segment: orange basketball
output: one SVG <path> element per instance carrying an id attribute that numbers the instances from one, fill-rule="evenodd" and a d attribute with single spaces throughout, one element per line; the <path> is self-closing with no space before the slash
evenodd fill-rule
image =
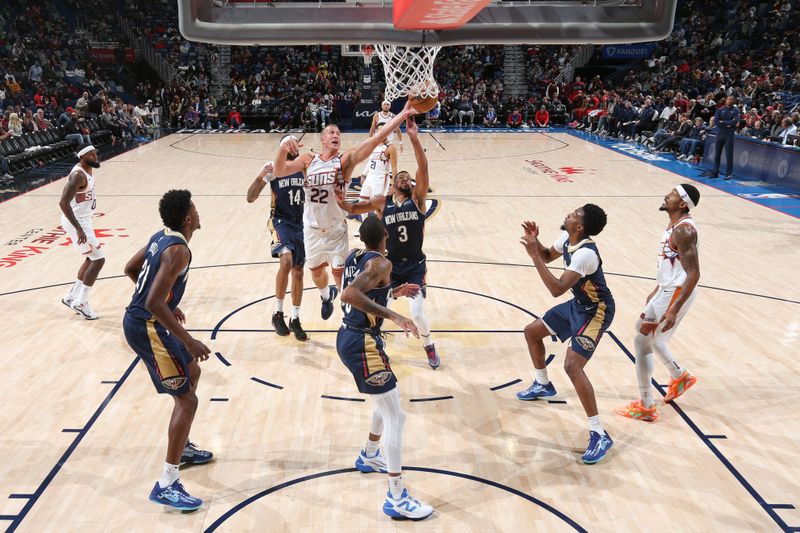
<path id="1" fill-rule="evenodd" d="M 426 81 L 416 87 L 411 89 L 409 93 L 408 98 L 414 108 L 421 113 L 426 113 L 435 107 L 438 103 L 438 87 L 435 81 Z M 419 94 L 421 93 L 434 94 L 434 96 L 426 96 Z"/>

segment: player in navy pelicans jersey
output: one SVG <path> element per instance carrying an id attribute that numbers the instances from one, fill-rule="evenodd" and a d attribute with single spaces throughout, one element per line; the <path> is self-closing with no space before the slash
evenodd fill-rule
<path id="1" fill-rule="evenodd" d="M 585 464 L 594 464 L 603 458 L 613 443 L 600 422 L 593 388 L 584 370 L 603 334 L 613 320 L 615 309 L 614 300 L 606 283 L 598 250 L 591 237 L 600 233 L 605 226 L 607 218 L 605 212 L 595 204 L 587 204 L 568 215 L 564 221 L 561 234 L 552 247 L 546 248 L 538 241 L 539 229 L 534 222 L 525 222 L 522 241 L 543 282 L 553 296 L 557 297 L 571 290 L 574 298 L 556 306 L 525 328 L 525 336 L 535 371 L 535 380 L 529 388 L 517 394 L 518 399 L 526 401 L 555 396 L 556 392 L 547 375 L 543 339 L 554 334 L 563 342 L 571 338 L 572 342 L 566 353 L 565 370 L 573 384 L 589 420 L 590 431 L 588 447 L 582 459 Z M 554 276 L 545 264 L 561 256 L 564 258 L 565 270 L 559 279 Z"/>
<path id="2" fill-rule="evenodd" d="M 304 175 L 300 172 L 287 176 L 280 177 L 274 174 L 274 162 L 267 162 L 248 189 L 247 196 L 248 203 L 254 202 L 269 182 L 272 195 L 271 210 L 268 225 L 272 238 L 271 255 L 275 258 L 279 258 L 280 264 L 276 275 L 275 308 L 272 318 L 272 324 L 278 336 L 286 336 L 293 332 L 297 340 L 304 341 L 308 338 L 300 323 L 299 314 L 303 291 L 303 271 L 305 256 L 303 233 Z M 285 322 L 284 311 L 284 300 L 287 290 L 290 272 L 292 279 L 291 295 L 292 299 L 291 317 L 288 328 Z"/>
<path id="3" fill-rule="evenodd" d="M 123 328 L 127 342 L 145 364 L 158 393 L 166 393 L 173 397 L 174 405 L 169 425 L 166 459 L 162 474 L 150 493 L 150 501 L 184 510 L 194 510 L 201 506 L 202 500 L 189 495 L 180 482 L 178 469 L 180 464 L 189 463 L 199 464 L 211 461 L 212 453 L 196 448 L 188 439 L 198 400 L 195 392 L 201 372 L 197 362 L 206 360 L 210 352 L 209 348 L 191 336 L 182 325 L 186 318 L 178 306 L 185 290 L 191 255 L 188 244 L 194 232 L 200 228 L 200 219 L 188 190 L 171 190 L 164 195 L 159 204 L 159 211 L 166 228 L 153 235 L 146 246 L 134 255 L 125 268 L 125 273 L 135 284 L 134 294 L 123 319 Z"/>
<path id="4" fill-rule="evenodd" d="M 378 145 L 409 116 L 418 112 L 408 103 L 402 112 L 392 119 L 376 135 L 365 140 L 356 147 L 340 154 L 340 130 L 335 124 L 328 125 L 319 136 L 323 148 L 320 153 L 303 153 L 294 162 L 287 159 L 288 154 L 298 155 L 302 146 L 293 135 L 282 140 L 275 163 L 275 172 L 279 175 L 289 175 L 302 171 L 305 176 L 305 200 L 303 216 L 304 243 L 306 252 L 306 264 L 311 271 L 314 283 L 319 290 L 322 301 L 321 312 L 322 319 L 327 319 L 333 314 L 333 302 L 340 289 L 344 263 L 349 249 L 345 213 L 337 204 L 336 193 L 346 189 L 356 165 L 367 158 Z M 330 264 L 336 285 L 328 285 L 329 279 L 326 268 Z"/>
<path id="5" fill-rule="evenodd" d="M 342 361 L 352 374 L 359 391 L 372 397 L 375 405 L 366 446 L 357 459 L 355 465 L 360 472 L 388 472 L 389 490 L 383 508 L 384 513 L 393 518 L 419 520 L 426 518 L 433 512 L 433 508 L 412 498 L 405 489 L 401 475 L 402 455 L 402 433 L 405 417 L 401 405 L 396 379 L 385 351 L 381 327 L 384 319 L 390 319 L 405 332 L 418 336 L 413 321 L 388 309 L 386 305 L 392 287 L 391 280 L 392 265 L 384 256 L 387 235 L 383 225 L 377 217 L 368 217 L 358 229 L 367 250 L 352 250 L 346 259 L 342 294 L 343 324 L 337 335 L 337 351 Z M 420 286 L 412 284 L 402 284 L 394 289 L 395 296 L 413 296 L 420 291 Z M 383 440 L 383 454 L 379 447 Z"/>
<path id="6" fill-rule="evenodd" d="M 426 282 L 426 257 L 422 250 L 424 237 L 426 204 L 429 182 L 428 161 L 418 136 L 418 127 L 412 118 L 407 121 L 407 133 L 413 147 L 417 164 L 416 182 L 413 188 L 410 174 L 406 171 L 399 171 L 394 178 L 394 194 L 390 196 L 380 196 L 355 204 L 346 203 L 342 194 L 336 196 L 340 206 L 351 214 L 360 214 L 375 210 L 382 219 L 388 231 L 387 256 L 392 263 L 392 286 L 404 283 L 412 283 L 424 287 L 418 297 L 412 298 L 410 306 L 413 319 L 419 330 L 430 366 L 435 370 L 440 364 L 440 358 L 436 350 L 430 331 L 430 323 L 424 309 L 426 294 L 424 286 Z"/>

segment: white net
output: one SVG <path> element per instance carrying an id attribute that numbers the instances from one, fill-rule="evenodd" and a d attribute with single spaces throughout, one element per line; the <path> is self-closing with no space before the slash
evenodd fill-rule
<path id="1" fill-rule="evenodd" d="M 433 70 L 436 57 L 442 47 L 436 46 L 413 47 L 379 44 L 374 44 L 375 53 L 380 59 L 384 67 L 386 82 L 385 99 L 390 101 L 411 94 L 426 98 L 438 96 L 438 88 L 433 76 Z"/>

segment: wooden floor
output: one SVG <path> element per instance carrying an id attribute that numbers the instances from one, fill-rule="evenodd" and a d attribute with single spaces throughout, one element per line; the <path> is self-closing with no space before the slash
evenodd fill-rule
<path id="1" fill-rule="evenodd" d="M 341 314 L 321 322 L 316 291 L 307 291 L 301 317 L 311 339 L 302 345 L 269 330 L 276 264 L 269 255 L 266 225 L 268 198 L 248 206 L 244 192 L 264 161 L 273 155 L 280 135 L 173 135 L 104 162 L 97 172 L 98 230 L 108 260 L 91 296 L 100 321 L 82 321 L 59 303 L 80 262 L 57 230 L 62 180 L 0 205 L 3 251 L 0 286 L 3 313 L 0 403 L 0 527 L 18 527 L 18 531 L 277 531 L 320 532 L 415 531 L 437 532 L 622 531 L 780 531 L 800 524 L 800 416 L 796 407 L 800 369 L 800 225 L 796 219 L 705 186 L 696 214 L 701 236 L 702 293 L 671 343 L 677 358 L 699 378 L 699 384 L 651 426 L 619 417 L 612 410 L 638 394 L 630 351 L 635 321 L 654 282 L 657 245 L 667 217 L 658 211 L 663 195 L 684 178 L 566 134 L 424 134 L 439 212 L 428 225 L 429 313 L 444 366 L 430 371 L 419 342 L 392 335 L 387 342 L 408 416 L 404 443 L 407 486 L 437 509 L 423 524 L 394 523 L 381 513 L 386 479 L 349 470 L 366 437 L 371 404 L 322 397 L 361 398 L 333 346 Z M 214 463 L 182 471 L 184 485 L 207 503 L 193 515 L 168 512 L 146 500 L 163 462 L 170 399 L 155 394 L 145 370 L 125 344 L 120 323 L 133 286 L 121 273 L 126 260 L 160 227 L 156 201 L 169 188 L 190 188 L 203 223 L 192 242 L 193 266 L 183 305 L 191 329 L 219 355 L 204 363 L 192 440 L 217 454 Z M 587 369 L 596 389 L 601 416 L 616 445 L 604 462 L 590 467 L 579 463 L 587 438 L 586 418 L 563 370 L 564 345 L 547 344 L 555 356 L 550 375 L 566 403 L 521 403 L 513 396 L 533 378 L 521 329 L 554 304 L 518 242 L 523 218 L 540 222 L 545 240 L 554 239 L 565 214 L 590 200 L 606 209 L 610 223 L 597 239 L 617 306 L 616 318 Z M 413 169 L 413 154 L 401 155 L 401 168 Z M 345 134 L 344 146 L 353 146 L 363 135 Z M 655 379 L 663 384 L 669 377 L 659 362 Z M 302 140 L 308 147 L 319 146 L 316 134 Z"/>

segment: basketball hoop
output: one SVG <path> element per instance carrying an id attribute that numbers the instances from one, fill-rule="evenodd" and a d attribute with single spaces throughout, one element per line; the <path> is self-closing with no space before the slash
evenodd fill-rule
<path id="1" fill-rule="evenodd" d="M 383 64 L 386 80 L 385 99 L 391 102 L 395 99 L 412 95 L 423 99 L 438 97 L 438 87 L 434 79 L 433 72 L 435 60 L 441 48 L 440 46 L 402 46 L 383 44 L 375 44 L 374 49 Z"/>
<path id="2" fill-rule="evenodd" d="M 374 46 L 370 45 L 365 45 L 361 51 L 363 56 L 365 66 L 369 66 L 371 64 L 372 58 L 375 52 Z"/>

